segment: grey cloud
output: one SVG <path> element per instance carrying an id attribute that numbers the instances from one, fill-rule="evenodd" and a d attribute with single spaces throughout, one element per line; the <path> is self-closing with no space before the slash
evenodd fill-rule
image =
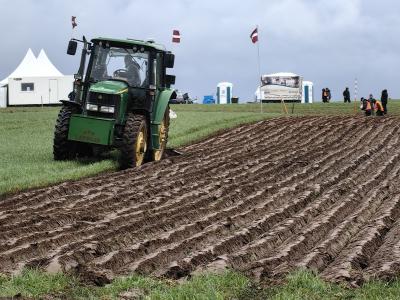
<path id="1" fill-rule="evenodd" d="M 71 35 L 70 16 L 77 15 L 78 26 L 74 36 L 85 35 L 90 38 L 101 36 L 144 38 L 151 37 L 164 44 L 176 53 L 176 67 L 173 71 L 177 76 L 177 87 L 199 97 L 215 92 L 217 82 L 226 80 L 235 83 L 235 92 L 241 99 L 252 100 L 258 79 L 256 48 L 250 41 L 249 34 L 257 23 L 260 27 L 260 46 L 263 74 L 281 71 L 294 71 L 315 82 L 317 99 L 321 87 L 330 86 L 335 98 L 340 99 L 344 86 L 352 87 L 355 76 L 359 79 L 362 96 L 372 92 L 377 95 L 384 87 L 389 90 L 391 97 L 400 97 L 400 90 L 396 78 L 400 63 L 398 55 L 400 26 L 397 14 L 400 8 L 398 1 L 392 0 L 373 1 L 369 0 L 291 0 L 247 1 L 173 0 L 167 1 L 121 0 L 113 1 L 99 0 L 73 1 L 27 0 L 0 0 L 1 13 L 2 43 L 0 50 L 0 78 L 6 77 L 17 66 L 30 46 L 37 55 L 41 48 L 45 48 L 51 60 L 64 74 L 72 74 L 77 70 L 78 57 L 68 57 L 65 53 L 66 44 Z M 172 29 L 181 29 L 182 43 L 178 45 L 170 44 Z"/>

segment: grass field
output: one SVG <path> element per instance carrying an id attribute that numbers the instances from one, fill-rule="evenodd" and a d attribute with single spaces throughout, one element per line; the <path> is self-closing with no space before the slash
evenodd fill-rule
<path id="1" fill-rule="evenodd" d="M 186 281 L 179 282 L 156 279 L 135 275 L 114 280 L 111 284 L 101 287 L 88 286 L 83 284 L 76 278 L 61 274 L 46 274 L 36 270 L 25 270 L 21 275 L 10 278 L 0 276 L 0 297 L 22 296 L 37 299 L 140 299 L 185 300 L 211 300 L 234 299 L 238 300 L 263 299 L 283 300 L 298 299 L 375 299 L 400 299 L 400 279 L 389 283 L 379 282 L 370 282 L 357 289 L 352 289 L 341 285 L 326 283 L 310 272 L 301 270 L 287 276 L 284 284 L 276 286 L 261 287 L 242 275 L 229 270 L 219 274 L 199 274 Z"/>
<path id="2" fill-rule="evenodd" d="M 45 274 L 35 270 L 27 270 L 17 277 L 0 276 L 0 297 L 9 297 L 21 294 L 25 297 L 40 298 L 46 296 L 50 299 L 54 298 L 75 299 L 122 299 L 123 295 L 148 299 L 400 299 L 400 280 L 389 283 L 371 282 L 358 289 L 350 289 L 338 285 L 325 283 L 315 275 L 305 271 L 299 271 L 288 276 L 285 284 L 275 287 L 260 287 L 242 275 L 229 271 L 220 275 L 210 274 L 200 275 L 180 283 L 137 276 L 116 279 L 112 284 L 101 287 L 86 286 L 77 279 L 63 274 Z M 52 141 L 54 124 L 59 108 L 9 108 L 0 110 L 0 195 L 34 187 L 46 185 L 67 180 L 73 180 L 111 170 L 117 168 L 114 157 L 95 162 L 81 161 L 55 162 L 52 158 Z M 265 104 L 261 114 L 259 105 L 245 105 L 214 106 L 198 105 L 176 105 L 171 108 L 179 115 L 171 124 L 169 147 L 179 147 L 196 141 L 218 131 L 245 123 L 286 115 L 281 104 Z M 329 104 L 318 103 L 310 105 L 286 105 L 290 116 L 354 114 L 354 104 L 333 103 Z M 394 101 L 389 104 L 389 114 L 400 115 L 400 102 Z M 356 114 L 362 113 L 357 110 Z"/>

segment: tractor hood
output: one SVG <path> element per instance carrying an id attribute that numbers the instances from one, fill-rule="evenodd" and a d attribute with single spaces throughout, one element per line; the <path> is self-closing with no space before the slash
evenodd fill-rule
<path id="1" fill-rule="evenodd" d="M 96 83 L 92 85 L 91 86 L 89 90 L 91 92 L 101 93 L 110 94 L 120 94 L 128 90 L 128 84 L 120 81 L 113 81 L 109 80 L 107 81 L 101 81 Z"/>

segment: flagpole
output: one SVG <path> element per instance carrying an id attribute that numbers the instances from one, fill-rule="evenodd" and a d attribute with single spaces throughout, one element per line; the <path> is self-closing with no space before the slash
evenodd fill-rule
<path id="1" fill-rule="evenodd" d="M 358 89 L 358 80 L 356 76 L 354 84 L 354 111 L 355 115 L 357 112 L 357 106 L 356 101 L 357 103 Z"/>
<path id="2" fill-rule="evenodd" d="M 258 39 L 257 44 L 257 48 L 258 66 L 258 73 L 260 86 L 259 90 L 260 100 L 260 105 L 261 113 L 263 113 L 262 96 L 261 92 L 262 82 L 261 72 L 260 63 L 260 46 L 259 48 L 260 41 L 260 37 L 258 28 L 258 24 L 256 27 L 257 31 L 257 37 Z"/>

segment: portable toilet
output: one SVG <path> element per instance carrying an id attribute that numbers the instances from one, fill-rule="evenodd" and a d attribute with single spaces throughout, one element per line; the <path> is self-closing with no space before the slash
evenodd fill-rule
<path id="1" fill-rule="evenodd" d="M 213 95 L 207 95 L 203 97 L 203 104 L 215 104 L 215 100 Z"/>
<path id="2" fill-rule="evenodd" d="M 309 81 L 303 81 L 303 85 L 302 102 L 300 103 L 313 103 L 314 98 L 313 89 L 313 82 Z"/>
<path id="3" fill-rule="evenodd" d="M 217 85 L 217 104 L 230 104 L 231 102 L 232 94 L 233 84 L 228 82 L 222 82 Z"/>

